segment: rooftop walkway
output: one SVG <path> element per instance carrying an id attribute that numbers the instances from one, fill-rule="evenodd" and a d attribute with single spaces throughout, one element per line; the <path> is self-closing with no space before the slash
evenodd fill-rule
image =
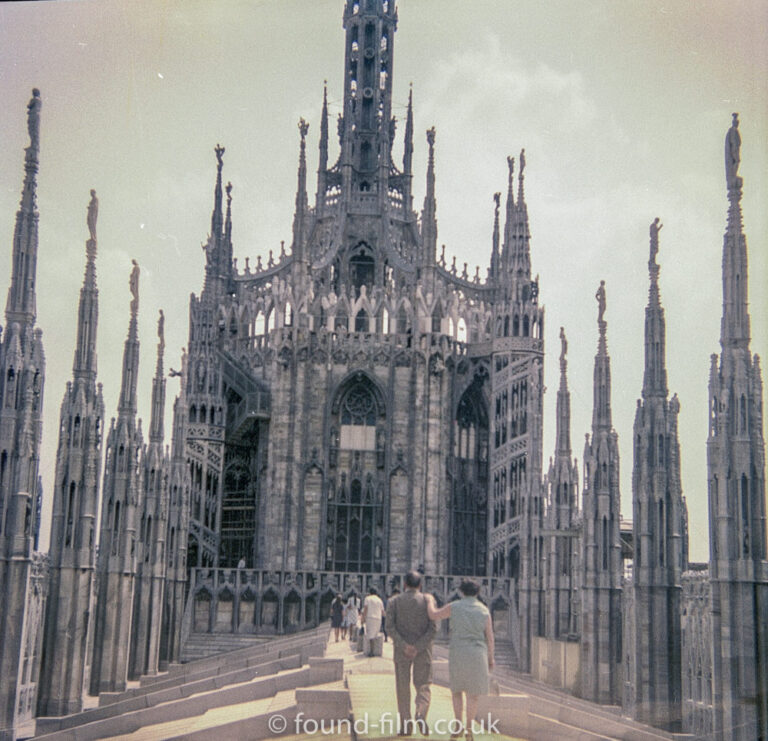
<path id="1" fill-rule="evenodd" d="M 254 643 L 248 647 L 172 666 L 167 673 L 142 679 L 122 694 L 101 696 L 99 703 L 79 714 L 58 719 L 39 719 L 37 738 L 53 741 L 88 741 L 98 739 L 123 739 L 135 741 L 158 741 L 169 739 L 232 741 L 321 739 L 325 741 L 381 741 L 398 738 L 394 679 L 391 642 L 385 643 L 382 657 L 366 657 L 347 641 L 335 642 L 326 625 L 314 630 Z M 475 732 L 476 741 L 526 741 L 626 739 L 630 741 L 664 741 L 676 737 L 623 718 L 618 709 L 597 706 L 508 671 L 502 664 L 493 674 L 500 694 L 482 698 L 478 715 L 487 725 Z M 428 720 L 431 730 L 430 739 L 446 740 L 455 728 L 448 679 L 448 647 L 437 644 L 434 649 L 432 699 Z M 496 732 L 486 733 L 489 723 Z"/>

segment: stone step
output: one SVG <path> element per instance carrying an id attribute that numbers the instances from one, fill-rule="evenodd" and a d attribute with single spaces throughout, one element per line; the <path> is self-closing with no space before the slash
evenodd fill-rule
<path id="1" fill-rule="evenodd" d="M 164 681 L 167 676 L 174 676 L 188 673 L 191 667 L 195 667 L 194 671 L 201 667 L 208 666 L 212 667 L 224 665 L 242 655 L 257 655 L 268 651 L 294 647 L 319 640 L 326 640 L 330 630 L 326 623 L 315 628 L 288 636 L 273 637 L 246 647 L 223 652 L 218 654 L 170 666 L 167 673 L 150 676 L 142 677 L 140 681 L 142 686 L 160 681 Z"/>
<path id="2" fill-rule="evenodd" d="M 248 669 L 257 670 L 262 674 L 268 673 L 268 667 L 285 660 L 296 659 L 302 665 L 308 663 L 309 657 L 323 657 L 326 642 L 316 639 L 316 641 L 254 655 L 240 655 L 221 665 L 200 668 L 190 665 L 190 672 L 168 676 L 163 680 L 129 689 L 122 693 L 100 698 L 99 706 L 108 706 L 131 698 L 206 679 L 215 679 L 220 682 L 235 671 Z"/>
<path id="3" fill-rule="evenodd" d="M 149 727 L 176 721 L 184 721 L 193 727 L 195 722 L 190 720 L 198 717 L 211 710 L 219 710 L 222 718 L 231 717 L 231 707 L 275 698 L 278 694 L 309 686 L 340 680 L 343 673 L 343 661 L 331 659 L 311 659 L 308 667 L 283 671 L 264 678 L 258 677 L 251 680 L 217 689 L 197 693 L 186 697 L 123 713 L 115 717 L 104 719 L 37 737 L 49 741 L 89 741 L 133 734 Z M 152 735 L 148 738 L 168 738 L 169 736 Z"/>
<path id="4" fill-rule="evenodd" d="M 344 687 L 342 679 L 307 689 L 298 689 L 279 693 L 273 698 L 209 710 L 197 717 L 145 727 L 134 733 L 121 737 L 127 741 L 156 741 L 160 739 L 182 741 L 252 741 L 256 739 L 278 738 L 282 741 L 296 741 L 311 737 L 306 734 L 295 735 L 297 717 L 311 719 L 312 700 L 322 696 L 327 708 L 346 717 L 349 705 L 348 692 Z M 323 733 L 317 736 L 325 741 L 351 741 L 349 734 L 340 735 Z M 270 725 L 270 722 L 285 722 L 285 730 L 281 733 L 278 726 Z"/>
<path id="5" fill-rule="evenodd" d="M 123 693 L 118 701 L 87 710 L 75 715 L 53 719 L 39 719 L 37 734 L 51 733 L 106 720 L 127 713 L 156 706 L 202 693 L 253 680 L 259 677 L 264 677 L 302 666 L 301 656 L 297 654 L 293 656 L 249 667 L 235 669 L 231 672 L 179 683 L 168 686 L 154 686 L 139 694 Z"/>

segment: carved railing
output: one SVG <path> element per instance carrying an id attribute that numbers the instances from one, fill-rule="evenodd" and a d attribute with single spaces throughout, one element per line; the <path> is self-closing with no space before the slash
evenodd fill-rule
<path id="1" fill-rule="evenodd" d="M 219 569 L 197 568 L 192 571 L 185 616 L 184 634 L 204 632 L 218 634 L 285 634 L 313 627 L 330 617 L 330 604 L 337 592 L 348 598 L 353 592 L 362 597 L 374 586 L 382 597 L 389 595 L 395 587 L 403 590 L 403 576 L 399 574 L 346 573 L 323 571 L 281 571 L 225 568 Z M 519 628 L 515 579 L 508 578 L 477 577 L 481 589 L 480 596 L 491 611 L 497 636 L 516 645 L 519 638 Z M 423 590 L 434 595 L 439 604 L 459 598 L 459 586 L 465 576 L 424 576 Z"/>

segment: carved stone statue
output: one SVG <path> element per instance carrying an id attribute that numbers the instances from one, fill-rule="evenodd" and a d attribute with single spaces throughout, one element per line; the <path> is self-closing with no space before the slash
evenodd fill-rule
<path id="1" fill-rule="evenodd" d="M 140 271 L 139 266 L 136 260 L 132 260 L 133 269 L 130 276 L 129 286 L 132 297 L 131 306 L 131 311 L 133 315 L 136 315 L 138 311 L 139 299 L 139 277 Z"/>
<path id="2" fill-rule="evenodd" d="M 28 105 L 28 130 L 30 138 L 30 147 L 35 150 L 39 150 L 39 117 L 41 106 L 40 89 L 34 88 L 32 92 L 33 96 Z"/>
<path id="3" fill-rule="evenodd" d="M 298 126 L 301 138 L 304 140 L 308 132 L 309 124 L 301 117 Z"/>
<path id="4" fill-rule="evenodd" d="M 605 281 L 601 279 L 600 285 L 596 293 L 595 297 L 598 303 L 599 310 L 598 313 L 598 322 L 603 324 L 604 320 L 604 315 L 606 308 L 606 302 Z"/>
<path id="5" fill-rule="evenodd" d="M 739 124 L 738 113 L 732 113 L 732 124 L 726 136 L 725 145 L 725 164 L 727 185 L 729 189 L 739 186 L 738 170 L 740 159 L 740 154 L 741 138 L 738 129 Z"/>
<path id="6" fill-rule="evenodd" d="M 519 176 L 522 177 L 523 175 L 526 164 L 525 149 L 522 149 L 520 153 L 520 159 L 519 157 L 520 163 L 519 161 L 520 167 Z"/>
<path id="7" fill-rule="evenodd" d="M 508 156 L 507 159 L 508 166 L 509 170 L 509 175 L 511 179 L 514 175 L 515 161 L 515 157 Z"/>
<path id="8" fill-rule="evenodd" d="M 566 358 L 568 347 L 566 336 L 563 327 L 560 327 L 560 331 L 559 335 L 561 342 L 561 352 L 560 357 L 561 367 L 564 365 Z"/>
<path id="9" fill-rule="evenodd" d="M 650 253 L 649 266 L 653 266 L 656 265 L 656 255 L 657 257 L 659 247 L 658 234 L 663 225 L 660 221 L 659 217 L 656 217 L 650 226 Z"/>
<path id="10" fill-rule="evenodd" d="M 430 147 L 433 147 L 435 143 L 435 139 L 436 133 L 434 127 L 429 128 L 426 133 L 428 143 Z"/>
<path id="11" fill-rule="evenodd" d="M 87 224 L 90 235 L 90 240 L 94 242 L 97 240 L 96 233 L 96 228 L 99 202 L 94 189 L 90 189 L 91 198 L 87 210 Z"/>
<path id="12" fill-rule="evenodd" d="M 221 168 L 223 164 L 223 156 L 225 152 L 225 148 L 217 144 L 214 151 L 217 159 L 217 163 L 219 168 Z"/>
<path id="13" fill-rule="evenodd" d="M 161 354 L 165 348 L 164 329 L 164 312 L 160 308 L 158 322 L 157 333 L 159 340 L 159 347 Z"/>

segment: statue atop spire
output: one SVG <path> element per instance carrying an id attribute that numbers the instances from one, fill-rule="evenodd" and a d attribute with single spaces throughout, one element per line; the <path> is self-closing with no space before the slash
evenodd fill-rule
<path id="1" fill-rule="evenodd" d="M 650 226 L 650 253 L 648 265 L 650 278 L 650 293 L 651 303 L 658 304 L 659 300 L 659 293 L 658 282 L 660 267 L 656 261 L 659 249 L 659 232 L 663 226 L 660 222 L 659 217 L 656 217 Z"/>
<path id="2" fill-rule="evenodd" d="M 742 181 L 738 174 L 738 169 L 740 162 L 740 153 L 741 139 L 738 128 L 739 124 L 738 113 L 734 112 L 732 115 L 732 124 L 726 135 L 725 146 L 725 165 L 727 186 L 729 190 L 736 190 L 741 187 Z"/>
<path id="3" fill-rule="evenodd" d="M 130 307 L 132 317 L 136 317 L 138 313 L 139 301 L 139 281 L 140 269 L 137 261 L 133 258 L 132 263 L 133 267 L 130 275 L 129 284 L 132 299 Z"/>
<path id="4" fill-rule="evenodd" d="M 598 303 L 598 324 L 601 334 L 605 334 L 606 323 L 604 319 L 604 316 L 606 308 L 606 300 L 605 281 L 601 279 L 600 285 L 596 292 L 595 297 Z"/>
<path id="5" fill-rule="evenodd" d="M 160 308 L 159 313 L 157 329 L 158 341 L 158 355 L 159 363 L 162 356 L 165 347 L 164 328 L 164 312 Z"/>
<path id="6" fill-rule="evenodd" d="M 598 304 L 598 322 L 599 334 L 598 355 L 607 355 L 606 340 L 606 335 L 607 323 L 604 318 L 606 307 L 606 300 L 605 281 L 602 279 L 595 295 L 596 300 Z"/>
<path id="7" fill-rule="evenodd" d="M 23 324 L 33 325 L 36 317 L 36 269 L 38 246 L 38 225 L 39 217 L 36 198 L 39 146 L 40 116 L 41 105 L 40 91 L 35 87 L 27 107 L 27 120 L 30 143 L 25 149 L 24 176 L 19 210 L 17 211 L 13 242 L 12 271 L 6 307 L 6 325 L 16 322 Z"/>
<path id="8" fill-rule="evenodd" d="M 33 96 L 28 104 L 28 130 L 30 138 L 30 149 L 35 152 L 39 151 L 39 134 L 41 101 L 39 89 L 34 88 L 32 92 Z"/>
<path id="9" fill-rule="evenodd" d="M 562 376 L 564 377 L 566 372 L 567 366 L 567 357 L 568 345 L 566 336 L 563 328 L 561 325 L 560 329 L 559 336 L 561 343 L 560 365 L 561 371 Z"/>
<path id="10" fill-rule="evenodd" d="M 657 216 L 651 224 L 649 229 L 650 237 L 650 248 L 649 269 L 652 273 L 654 268 L 658 269 L 659 266 L 656 262 L 656 255 L 657 257 L 659 247 L 658 234 L 663 226 L 660 222 L 660 218 Z"/>
<path id="11" fill-rule="evenodd" d="M 89 261 L 95 259 L 97 241 L 96 230 L 99 202 L 94 189 L 90 190 L 91 199 L 87 208 L 87 224 L 90 236 L 87 245 L 87 252 Z"/>

